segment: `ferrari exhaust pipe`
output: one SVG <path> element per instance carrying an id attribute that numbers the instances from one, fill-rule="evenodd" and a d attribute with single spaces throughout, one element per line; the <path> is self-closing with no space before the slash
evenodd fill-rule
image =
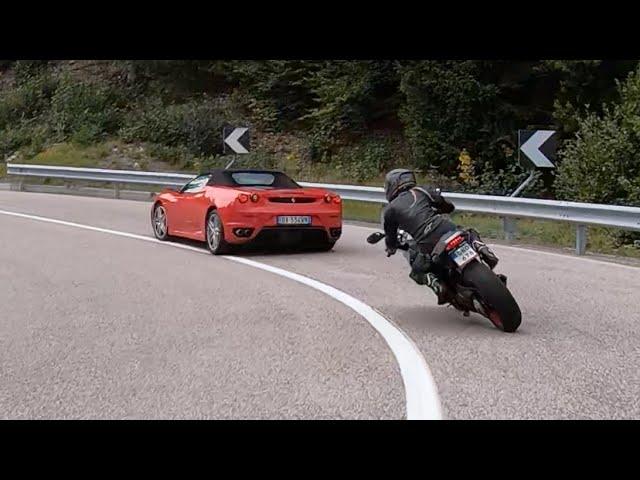
<path id="1" fill-rule="evenodd" d="M 235 236 L 242 238 L 245 238 L 250 237 L 253 231 L 253 229 L 249 228 L 237 228 L 233 230 Z"/>

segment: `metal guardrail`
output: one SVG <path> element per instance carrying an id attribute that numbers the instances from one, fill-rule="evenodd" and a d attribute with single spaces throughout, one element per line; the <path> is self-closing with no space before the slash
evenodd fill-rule
<path id="1" fill-rule="evenodd" d="M 68 180 L 73 180 L 92 181 L 125 184 L 154 185 L 167 186 L 182 186 L 196 175 L 170 173 L 148 172 L 121 170 L 114 170 L 91 168 L 62 167 L 52 166 L 17 164 L 7 163 L 7 174 L 22 177 L 57 178 Z"/>
<path id="2" fill-rule="evenodd" d="M 515 218 L 532 218 L 573 223 L 576 227 L 576 253 L 581 256 L 586 250 L 587 226 L 592 225 L 640 231 L 640 208 L 610 205 L 482 195 L 443 192 L 443 195 L 453 201 L 458 211 L 487 214 L 502 217 L 506 240 L 512 240 L 516 234 Z M 15 164 L 7 164 L 7 174 L 19 178 L 18 185 L 20 190 L 24 189 L 24 179 L 30 177 L 63 179 L 67 181 L 92 181 L 112 183 L 115 185 L 115 197 L 119 198 L 121 185 L 127 184 L 152 185 L 175 187 L 182 186 L 195 176 L 183 174 L 63 167 Z M 328 189 L 340 195 L 343 199 L 370 202 L 382 204 L 387 203 L 383 188 L 347 185 L 299 182 L 302 186 Z"/>

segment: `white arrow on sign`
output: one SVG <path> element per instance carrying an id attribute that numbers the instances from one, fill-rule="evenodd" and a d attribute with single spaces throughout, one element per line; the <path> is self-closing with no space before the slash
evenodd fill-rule
<path id="1" fill-rule="evenodd" d="M 555 168 L 555 165 L 538 149 L 556 132 L 552 130 L 539 130 L 534 133 L 520 148 L 538 168 Z"/>
<path id="2" fill-rule="evenodd" d="M 243 136 L 248 129 L 249 128 L 235 128 L 230 135 L 225 138 L 224 141 L 235 153 L 245 153 L 243 154 L 249 153 L 247 149 L 242 145 L 238 142 L 239 138 Z"/>

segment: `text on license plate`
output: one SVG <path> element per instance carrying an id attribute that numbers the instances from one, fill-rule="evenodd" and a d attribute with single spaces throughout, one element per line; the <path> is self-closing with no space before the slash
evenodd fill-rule
<path id="1" fill-rule="evenodd" d="M 278 216 L 277 221 L 278 225 L 311 225 L 311 216 Z"/>
<path id="2" fill-rule="evenodd" d="M 459 266 L 462 266 L 477 256 L 477 252 L 475 252 L 467 242 L 463 242 L 457 249 L 450 254 L 450 256 L 455 263 Z"/>

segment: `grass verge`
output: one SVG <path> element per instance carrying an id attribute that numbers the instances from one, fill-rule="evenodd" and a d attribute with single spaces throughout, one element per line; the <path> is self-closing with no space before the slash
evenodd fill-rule
<path id="1" fill-rule="evenodd" d="M 110 152 L 110 143 L 104 143 L 91 146 L 85 146 L 69 143 L 62 143 L 54 145 L 39 153 L 33 157 L 20 160 L 20 163 L 28 164 L 54 166 L 83 167 L 97 167 L 100 161 L 108 156 Z"/>

